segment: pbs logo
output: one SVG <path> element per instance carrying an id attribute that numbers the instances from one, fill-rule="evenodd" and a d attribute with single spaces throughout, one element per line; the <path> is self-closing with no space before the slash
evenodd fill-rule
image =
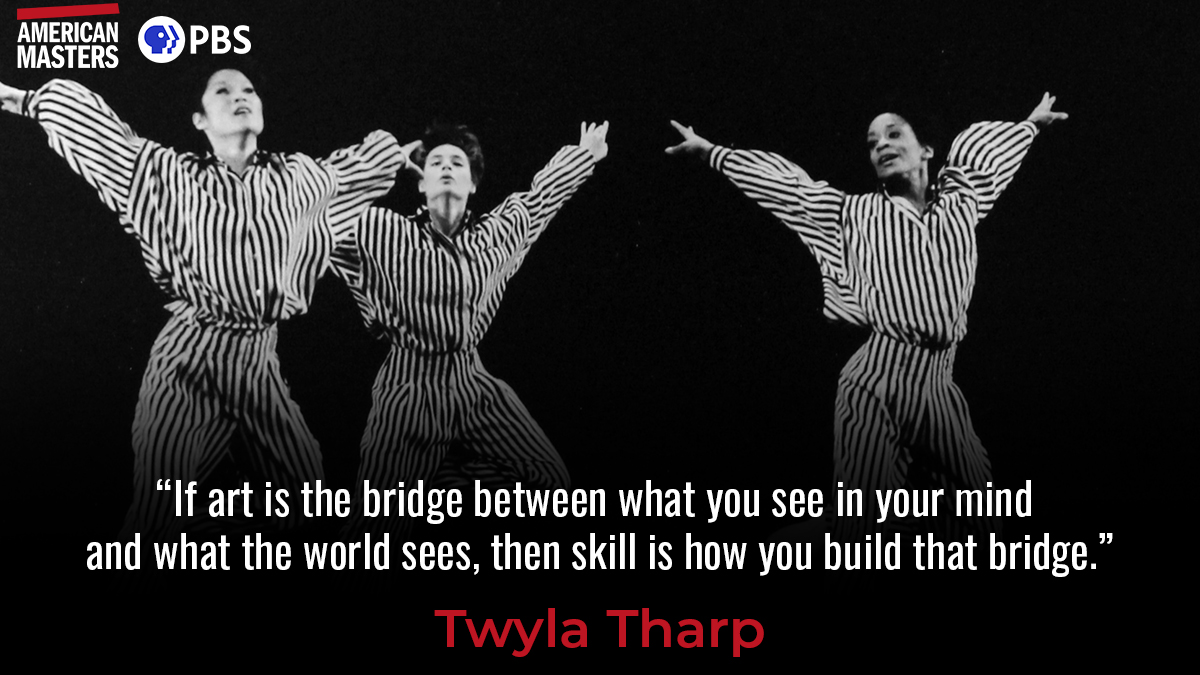
<path id="1" fill-rule="evenodd" d="M 190 53 L 195 54 L 199 46 L 208 43 L 211 54 L 225 54 L 232 50 L 235 54 L 244 54 L 250 51 L 249 26 L 237 25 L 232 32 L 232 41 L 230 29 L 223 25 L 202 26 L 194 25 L 188 30 L 170 17 L 158 16 L 145 21 L 139 33 L 138 42 L 141 51 L 146 58 L 156 63 L 167 63 L 176 59 L 190 42 Z"/>
<path id="2" fill-rule="evenodd" d="M 143 24 L 139 32 L 138 44 L 143 55 L 148 59 L 157 63 L 165 63 L 175 60 L 183 50 L 186 44 L 185 30 L 179 23 L 169 17 L 163 16 L 158 16 L 150 19 Z"/>

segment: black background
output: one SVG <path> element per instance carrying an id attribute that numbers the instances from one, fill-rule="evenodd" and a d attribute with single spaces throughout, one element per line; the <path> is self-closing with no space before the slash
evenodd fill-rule
<path id="1" fill-rule="evenodd" d="M 61 75 L 95 89 L 139 134 L 179 148 L 194 145 L 185 75 L 200 55 L 154 65 L 139 54 L 136 31 L 147 18 L 163 13 L 186 25 L 249 25 L 253 56 L 265 69 L 266 128 L 259 147 L 322 156 L 382 127 L 409 141 L 433 118 L 469 123 L 483 140 L 489 170 L 471 206 L 486 210 L 527 183 L 561 145 L 577 141 L 580 121 L 610 121 L 610 154 L 532 250 L 480 350 L 489 371 L 511 384 L 564 456 L 576 487 L 608 489 L 611 508 L 606 520 L 460 523 L 417 531 L 431 542 L 469 537 L 482 573 L 403 572 L 385 589 L 344 588 L 327 573 L 194 573 L 158 601 L 111 583 L 112 573 L 84 571 L 84 544 L 115 538 L 130 497 L 129 427 L 150 345 L 166 318 L 162 293 L 148 280 L 136 242 L 46 144 L 37 124 L 8 115 L 0 120 L 0 388 L 9 552 L 21 574 L 17 592 L 97 630 L 131 608 L 143 618 L 115 624 L 153 646 L 170 642 L 157 632 L 209 609 L 231 643 L 271 615 L 271 629 L 378 631 L 389 641 L 365 641 L 346 656 L 429 649 L 437 658 L 509 658 L 498 650 L 444 649 L 436 608 L 466 608 L 474 618 L 543 617 L 546 606 L 589 623 L 593 648 L 579 653 L 535 648 L 534 657 L 581 664 L 615 640 L 605 609 L 647 607 L 664 618 L 760 618 L 768 640 L 743 658 L 797 660 L 869 644 L 900 660 L 914 644 L 937 654 L 1047 641 L 1063 647 L 1075 630 L 1105 630 L 1135 643 L 1150 611 L 1177 592 L 1184 516 L 1190 507 L 1197 406 L 1195 91 L 1197 16 L 1171 5 L 1071 9 L 1058 2 L 994 6 L 777 3 L 227 3 L 121 2 L 119 67 L 112 70 L 16 70 L 16 14 L 3 11 L 0 32 L 10 49 L 0 81 L 29 89 Z M 870 118 L 900 102 L 938 112 L 946 133 L 932 142 L 943 154 L 953 133 L 976 120 L 1025 118 L 1047 90 L 1072 117 L 1039 135 L 1015 182 L 979 230 L 980 265 L 969 325 L 954 371 L 1002 488 L 1034 481 L 1035 519 L 1006 522 L 1006 535 L 1086 542 L 1098 568 L 1055 580 L 1046 572 L 827 575 L 779 571 L 760 579 L 754 547 L 792 520 L 765 516 L 772 488 L 828 488 L 836 375 L 865 335 L 823 320 L 818 269 L 798 239 L 709 168 L 662 152 L 679 139 L 667 122 L 676 118 L 716 143 L 774 150 L 849 192 L 873 188 L 862 140 Z M 373 378 L 387 347 L 368 338 L 345 286 L 330 276 L 319 283 L 311 312 L 281 325 L 279 353 L 291 390 L 323 448 L 329 481 L 350 488 Z M 676 569 L 666 572 L 492 572 L 486 539 L 506 530 L 564 542 L 629 530 L 675 542 Z M 663 488 L 680 487 L 711 488 L 759 488 L 765 515 L 752 519 L 624 520 L 616 516 L 616 492 L 648 480 Z M 726 573 L 682 570 L 684 532 L 704 541 L 749 541 L 746 570 Z M 675 649 L 614 652 L 626 660 L 653 655 L 688 662 L 728 651 Z M 407 213 L 420 204 L 414 184 L 403 177 L 385 203 Z M 286 653 L 343 653 L 333 638 Z"/>

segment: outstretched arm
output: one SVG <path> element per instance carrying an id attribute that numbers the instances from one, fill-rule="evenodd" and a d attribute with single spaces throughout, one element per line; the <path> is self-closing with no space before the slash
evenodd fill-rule
<path id="1" fill-rule="evenodd" d="M 103 99 L 78 83 L 55 79 L 33 92 L 0 84 L 0 105 L 7 112 L 29 116 L 38 122 L 46 132 L 50 146 L 65 159 L 71 168 L 97 190 L 103 202 L 112 210 L 125 216 L 137 156 L 146 143 L 119 119 Z"/>
<path id="2" fill-rule="evenodd" d="M 841 260 L 841 208 L 846 195 L 823 182 L 813 181 L 809 174 L 797 165 L 777 154 L 751 150 L 739 150 L 718 146 L 696 134 L 692 128 L 672 121 L 672 125 L 683 137 L 682 143 L 665 149 L 668 154 L 705 158 L 712 167 L 720 171 L 748 196 L 798 234 L 822 264 Z"/>
<path id="3" fill-rule="evenodd" d="M 607 138 L 608 122 L 598 123 L 582 123 L 578 145 L 568 145 L 559 150 L 546 166 L 535 175 L 530 190 L 511 195 L 493 212 L 494 216 L 489 224 L 496 229 L 488 233 L 499 240 L 507 240 L 512 248 L 512 253 L 520 259 L 566 202 L 592 174 L 596 163 L 606 157 L 608 152 Z"/>
<path id="4" fill-rule="evenodd" d="M 1056 98 L 1047 93 L 1025 121 L 1019 123 L 1005 122 L 983 122 L 972 125 L 954 140 L 938 181 L 944 194 L 964 192 L 974 196 L 977 205 L 978 217 L 981 221 L 989 213 L 998 198 L 1015 176 L 1039 129 L 1068 118 L 1067 113 L 1051 110 Z"/>
<path id="5" fill-rule="evenodd" d="M 696 134 L 691 126 L 686 127 L 672 119 L 671 124 L 684 138 L 680 144 L 666 148 L 666 154 L 691 156 L 706 161 L 718 168 L 711 154 L 719 147 Z M 794 176 L 802 182 L 814 183 L 808 173 L 799 166 L 780 156 L 772 153 L 759 153 L 771 156 L 771 163 L 778 166 L 782 173 Z"/>

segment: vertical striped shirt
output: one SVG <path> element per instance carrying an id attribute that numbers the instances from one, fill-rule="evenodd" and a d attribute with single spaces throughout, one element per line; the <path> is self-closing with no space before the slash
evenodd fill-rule
<path id="1" fill-rule="evenodd" d="M 326 270 L 333 245 L 331 223 L 354 220 L 372 201 L 390 190 L 403 157 L 392 134 L 376 130 L 360 144 L 333 153 L 328 159 L 316 160 L 302 154 L 257 153 L 242 177 L 214 157 L 181 153 L 135 135 L 97 94 L 72 81 L 52 80 L 27 100 L 26 114 L 42 124 L 52 148 L 97 191 L 103 203 L 118 214 L 123 227 L 137 238 L 152 279 L 174 300 L 167 307 L 175 313 L 214 323 L 255 326 L 272 323 L 306 311 L 317 279 Z"/>
<path id="2" fill-rule="evenodd" d="M 709 156 L 711 165 L 725 174 L 735 185 L 797 233 L 818 261 L 825 290 L 826 317 L 868 327 L 905 343 L 943 348 L 962 339 L 966 331 L 966 313 L 974 286 L 977 261 L 975 226 L 985 217 L 1014 176 L 1038 131 L 1033 123 L 984 122 L 972 125 L 954 140 L 947 161 L 938 178 L 936 195 L 922 214 L 907 201 L 882 192 L 849 196 L 824 182 L 811 180 L 801 168 L 774 153 L 715 147 Z"/>
<path id="3" fill-rule="evenodd" d="M 452 237 L 443 236 L 432 224 L 427 210 L 410 218 L 382 208 L 369 208 L 352 228 L 337 234 L 338 245 L 333 255 L 334 269 L 345 279 L 357 301 L 367 327 L 378 337 L 385 337 L 402 348 L 423 354 L 444 354 L 474 349 L 483 337 L 499 306 L 507 283 L 551 219 L 594 170 L 595 161 L 590 151 L 576 145 L 562 148 L 534 178 L 530 191 L 513 194 L 492 211 L 477 217 L 468 214 L 462 228 Z"/>

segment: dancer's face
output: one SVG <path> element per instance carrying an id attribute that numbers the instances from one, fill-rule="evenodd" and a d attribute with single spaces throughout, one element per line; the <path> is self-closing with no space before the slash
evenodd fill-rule
<path id="1" fill-rule="evenodd" d="M 470 163 L 465 151 L 454 145 L 445 144 L 436 147 L 427 153 L 423 167 L 424 175 L 418 187 L 430 201 L 449 194 L 452 198 L 465 200 L 476 190 L 472 177 Z"/>
<path id="2" fill-rule="evenodd" d="M 897 176 L 907 175 L 927 166 L 928 161 L 933 155 L 932 148 L 921 144 L 911 126 L 901 117 L 892 113 L 884 113 L 875 118 L 869 127 L 867 141 L 871 162 L 879 179 L 884 180 Z"/>
<path id="3" fill-rule="evenodd" d="M 256 135 L 261 134 L 264 126 L 262 111 L 262 102 L 250 80 L 241 71 L 226 69 L 217 71 L 210 77 L 201 101 L 204 113 L 193 113 L 193 122 L 196 128 L 212 135 L 221 136 L 249 132 Z"/>

